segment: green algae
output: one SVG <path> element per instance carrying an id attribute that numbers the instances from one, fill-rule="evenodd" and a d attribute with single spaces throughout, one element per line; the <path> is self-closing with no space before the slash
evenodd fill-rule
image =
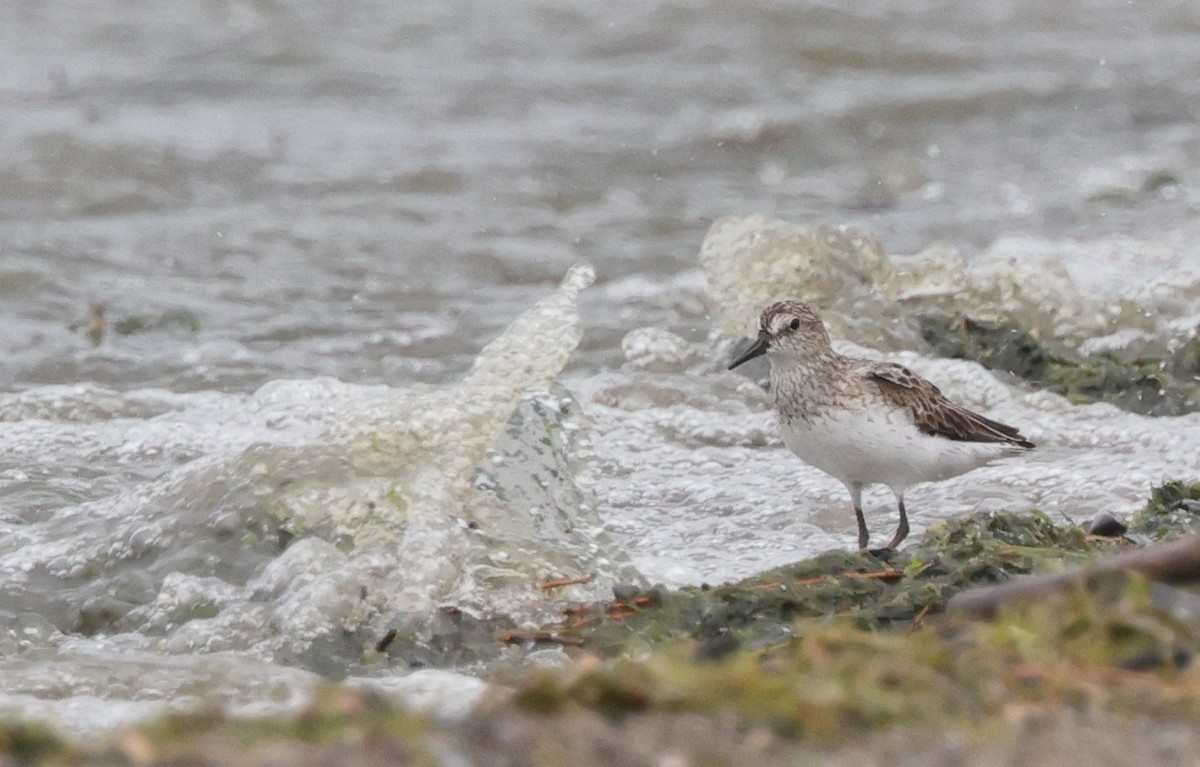
<path id="1" fill-rule="evenodd" d="M 685 638 L 700 641 L 699 655 L 718 657 L 739 646 L 758 647 L 792 637 L 797 620 L 805 618 L 849 622 L 862 629 L 905 628 L 925 610 L 934 609 L 964 588 L 1003 581 L 1013 576 L 1085 562 L 1099 549 L 1121 544 L 1090 540 L 1079 527 L 1059 527 L 1041 513 L 1014 514 L 1005 512 L 974 515 L 950 520 L 929 529 L 919 541 L 899 552 L 887 563 L 854 552 L 832 551 L 731 584 L 669 591 L 660 587 L 616 604 L 569 607 L 570 619 L 546 630 L 577 638 L 586 648 L 603 656 L 612 656 Z"/>
<path id="2" fill-rule="evenodd" d="M 1200 370 L 1200 340 L 1193 339 L 1173 353 L 1127 359 L 1112 353 L 1083 355 L 1049 346 L 1016 324 L 975 319 L 961 315 L 926 311 L 915 319 L 923 337 L 939 355 L 975 361 L 990 369 L 1002 370 L 1061 395 L 1076 403 L 1103 401 L 1135 413 L 1158 416 L 1179 415 L 1200 409 L 1200 388 L 1196 377 Z"/>
<path id="3" fill-rule="evenodd" d="M 1166 483 L 1152 490 L 1151 496 L 1146 505 L 1133 519 L 1130 526 L 1130 533 L 1144 535 L 1156 540 L 1168 540 L 1187 534 L 1200 534 L 1200 483 L 1190 484 L 1175 481 Z"/>
<path id="4" fill-rule="evenodd" d="M 547 713 L 574 704 L 614 717 L 660 712 L 734 715 L 741 723 L 766 725 L 781 735 L 834 743 L 857 731 L 901 725 L 971 728 L 981 719 L 997 721 L 1013 710 L 1039 706 L 1135 713 L 1200 721 L 1200 673 L 1181 669 L 1170 659 L 1191 657 L 1200 647 L 1195 630 L 1153 607 L 1148 581 L 1135 576 L 1115 574 L 1094 591 L 1079 590 L 1004 609 L 996 619 L 986 622 L 944 618 L 912 632 L 879 632 L 844 621 L 800 620 L 793 638 L 764 648 L 732 653 L 721 660 L 698 663 L 688 642 L 676 643 L 638 662 L 623 657 L 564 673 L 545 672 L 532 677 L 514 696 L 518 706 Z M 1151 674 L 1125 670 L 1125 663 L 1146 657 L 1167 659 Z"/>
<path id="5" fill-rule="evenodd" d="M 248 719 L 231 719 L 218 712 L 183 713 L 170 715 L 139 729 L 152 740 L 161 742 L 187 740 L 215 731 L 221 731 L 247 746 L 281 739 L 296 740 L 316 745 L 328 745 L 349 740 L 360 741 L 380 732 L 409 739 L 418 739 L 428 731 L 429 724 L 425 717 L 396 708 L 378 696 L 329 685 L 318 693 L 312 702 L 295 715 Z"/>

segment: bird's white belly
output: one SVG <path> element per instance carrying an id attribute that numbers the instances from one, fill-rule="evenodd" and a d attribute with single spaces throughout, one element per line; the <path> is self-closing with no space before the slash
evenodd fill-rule
<path id="1" fill-rule="evenodd" d="M 926 434 L 918 430 L 903 411 L 896 409 L 836 411 L 822 417 L 781 421 L 781 433 L 785 445 L 805 462 L 831 475 L 846 484 L 884 484 L 899 492 L 916 483 L 944 479 L 972 470 L 1012 451 L 1000 444 L 956 441 Z"/>

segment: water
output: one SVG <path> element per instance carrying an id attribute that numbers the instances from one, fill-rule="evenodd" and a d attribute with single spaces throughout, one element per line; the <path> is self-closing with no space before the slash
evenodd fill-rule
<path id="1" fill-rule="evenodd" d="M 602 598 L 616 581 L 691 583 L 731 579 L 854 540 L 845 490 L 781 449 L 759 384 L 722 368 L 762 304 L 783 292 L 820 304 L 843 348 L 912 365 L 954 398 L 1018 426 L 1042 447 L 1031 456 L 909 492 L 915 534 L 940 518 L 981 508 L 1040 508 L 1069 519 L 1133 510 L 1161 479 L 1197 479 L 1198 415 L 1154 419 L 1064 400 L 962 362 L 929 356 L 908 319 L 932 306 L 1014 319 L 1060 344 L 1084 350 L 1177 347 L 1200 326 L 1199 11 L 1193 4 L 1057 3 L 790 4 L 356 3 L 353 7 L 255 2 L 86 4 L 16 0 L 0 26 L 0 299 L 0 579 L 0 715 L 47 718 L 76 734 L 103 731 L 172 706 L 215 704 L 243 713 L 294 707 L 324 678 L 343 678 L 446 711 L 479 693 L 473 676 L 505 664 L 562 662 L 561 653 L 500 647 L 498 632 L 543 621 L 556 607 L 537 587 L 547 577 L 598 575 L 562 598 Z M 886 492 L 866 497 L 873 530 L 891 526 Z M 103 304 L 104 329 L 89 337 L 93 304 Z M 399 635 L 386 654 L 372 648 L 393 627 Z"/>

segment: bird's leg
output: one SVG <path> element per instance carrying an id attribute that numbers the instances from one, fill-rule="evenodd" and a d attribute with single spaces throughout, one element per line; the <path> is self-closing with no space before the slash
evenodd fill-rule
<path id="1" fill-rule="evenodd" d="M 867 553 L 884 562 L 889 561 L 898 546 L 907 536 L 910 531 L 902 494 L 897 493 L 900 517 L 899 525 L 893 538 L 884 548 L 868 549 L 860 544 L 860 553 Z"/>
<path id="2" fill-rule="evenodd" d="M 893 538 L 886 547 L 893 550 L 908 536 L 909 528 L 903 496 L 899 494 L 897 494 L 900 518 L 898 528 Z"/>
<path id="3" fill-rule="evenodd" d="M 853 483 L 848 486 L 851 496 L 854 509 L 856 515 L 858 530 L 858 541 L 860 552 L 866 552 L 869 540 L 869 534 L 862 509 L 861 498 L 862 485 L 858 483 Z"/>

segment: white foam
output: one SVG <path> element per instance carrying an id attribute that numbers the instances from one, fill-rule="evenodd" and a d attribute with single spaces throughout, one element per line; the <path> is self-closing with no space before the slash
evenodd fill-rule
<path id="1" fill-rule="evenodd" d="M 759 312 L 773 301 L 788 297 L 816 305 L 836 336 L 881 349 L 915 348 L 920 342 L 906 320 L 914 310 L 936 308 L 960 312 L 974 318 L 1011 320 L 1044 338 L 1073 347 L 1117 329 L 1142 332 L 1164 349 L 1195 333 L 1194 317 L 1200 316 L 1200 251 L 1194 239 L 1176 238 L 1159 242 L 1111 236 L 1089 240 L 1056 240 L 1019 236 L 1002 237 L 969 262 L 947 245 L 935 245 L 914 256 L 888 259 L 881 245 L 867 233 L 843 228 L 813 227 L 753 215 L 724 217 L 713 222 L 699 252 L 719 327 L 728 335 L 752 336 Z"/>
<path id="2" fill-rule="evenodd" d="M 78 699 L 105 695 L 103 684 L 86 670 L 116 643 L 125 649 L 129 665 L 167 663 L 182 677 L 163 693 L 187 698 L 184 688 L 202 691 L 209 682 L 192 675 L 208 656 L 216 666 L 236 656 L 262 664 L 300 663 L 334 673 L 359 660 L 364 648 L 395 626 L 411 633 L 400 639 L 419 646 L 422 623 L 450 605 L 482 619 L 501 617 L 509 625 L 548 620 L 555 606 L 538 586 L 549 578 L 595 574 L 597 580 L 553 595 L 593 600 L 633 573 L 596 518 L 585 455 L 588 449 L 578 407 L 554 381 L 582 336 L 575 302 L 594 276 L 589 266 L 571 269 L 558 290 L 519 317 L 483 351 L 461 383 L 442 387 L 351 386 L 332 379 L 272 382 L 251 395 L 119 393 L 96 387 L 63 387 L 0 399 L 0 411 L 12 419 L 0 480 L 13 492 L 33 492 L 39 477 L 88 472 L 89 499 L 75 505 L 60 502 L 34 525 L 6 519 L 0 546 L 0 577 L 10 585 L 4 609 L 40 613 L 65 629 L 99 631 L 99 637 L 72 636 L 70 657 L 61 655 L 62 634 L 0 637 L 0 641 L 51 651 L 46 668 L 73 667 L 83 681 L 65 693 Z M 14 681 L 42 672 L 35 667 L 8 665 Z M 230 697 L 252 702 L 262 691 L 241 686 Z M 132 696 L 129 711 L 143 711 L 139 698 Z M 96 493 L 101 480 L 112 484 L 109 493 Z"/>
<path id="3" fill-rule="evenodd" d="M 425 713 L 443 722 L 455 722 L 463 720 L 485 695 L 488 689 L 487 683 L 475 677 L 439 669 L 422 669 L 403 675 L 384 677 L 352 677 L 342 680 L 344 684 L 353 688 L 372 691 L 382 695 L 404 708 Z"/>

